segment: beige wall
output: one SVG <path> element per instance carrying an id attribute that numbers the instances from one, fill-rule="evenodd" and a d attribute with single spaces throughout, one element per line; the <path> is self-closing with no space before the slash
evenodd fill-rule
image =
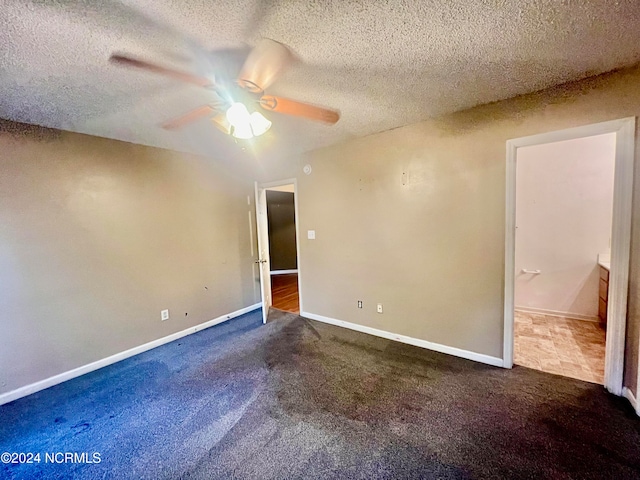
<path id="1" fill-rule="evenodd" d="M 0 394 L 159 338 L 259 302 L 253 271 L 247 195 L 253 195 L 253 184 L 222 170 L 217 161 L 104 139 L 4 123 L 0 137 Z M 170 308 L 171 320 L 160 322 L 160 310 Z"/>
<path id="2" fill-rule="evenodd" d="M 568 85 L 374 135 L 313 152 L 296 159 L 294 169 L 273 170 L 269 180 L 297 176 L 299 184 L 300 232 L 316 229 L 316 240 L 309 240 L 304 232 L 300 239 L 301 293 L 305 311 L 501 358 L 503 339 L 505 192 L 506 140 L 514 138 L 640 114 L 640 70 L 632 69 Z M 632 246 L 626 383 L 635 389 L 638 347 L 640 255 L 640 195 L 636 194 Z M 308 163 L 314 168 L 310 176 L 302 174 L 302 166 Z M 375 303 L 384 303 L 384 314 L 375 314 Z M 356 309 L 356 300 L 364 300 L 364 310 Z M 640 167 L 636 170 L 635 189 L 637 193 Z"/>
<path id="3" fill-rule="evenodd" d="M 517 148 L 516 220 L 515 277 L 515 307 L 598 320 L 600 276 L 598 262 L 598 254 L 610 254 L 611 243 L 616 133 Z M 542 271 L 539 275 L 523 273 L 522 269 Z"/>

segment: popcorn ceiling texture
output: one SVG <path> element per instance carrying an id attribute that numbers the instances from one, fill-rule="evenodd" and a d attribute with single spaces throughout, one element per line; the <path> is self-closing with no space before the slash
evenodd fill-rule
<path id="1" fill-rule="evenodd" d="M 640 62 L 640 3 L 636 0 L 555 1 L 551 0 L 352 1 L 162 0 L 101 0 L 1 0 L 0 15 L 0 118 L 216 157 L 290 155 L 532 91 Z M 262 36 L 287 44 L 299 59 L 267 92 L 341 109 L 342 120 L 332 127 L 271 113 L 266 115 L 275 123 L 270 133 L 243 148 L 204 119 L 177 132 L 166 132 L 158 124 L 212 100 L 210 92 L 144 72 L 132 71 L 110 65 L 106 60 L 113 51 L 122 51 L 164 64 L 215 76 L 225 69 L 233 72 L 247 50 Z M 213 49 L 229 49 L 226 56 L 210 54 Z"/>

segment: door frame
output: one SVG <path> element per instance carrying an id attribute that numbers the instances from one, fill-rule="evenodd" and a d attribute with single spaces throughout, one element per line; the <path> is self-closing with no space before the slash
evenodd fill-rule
<path id="1" fill-rule="evenodd" d="M 517 149 L 523 147 L 544 144 L 616 132 L 616 143 L 613 202 L 610 285 L 608 305 L 605 356 L 605 374 L 604 385 L 608 391 L 618 396 L 622 394 L 623 382 L 624 361 L 631 233 L 631 222 L 635 144 L 635 116 L 620 119 L 508 140 L 506 144 L 506 212 L 505 239 L 505 278 L 504 327 L 503 362 L 505 368 L 513 368 L 514 325 L 515 255 L 516 183 Z"/>
<path id="2" fill-rule="evenodd" d="M 298 183 L 296 178 L 289 178 L 287 179 L 262 183 L 255 182 L 256 196 L 256 203 L 262 197 L 266 200 L 266 195 L 263 197 L 257 194 L 261 191 L 267 190 L 274 187 L 278 187 L 292 184 L 294 188 L 294 215 L 296 239 L 296 254 L 299 307 L 300 312 L 302 312 L 303 299 L 301 285 L 301 275 L 302 271 L 300 259 L 300 237 L 299 216 Z M 268 228 L 266 238 L 262 238 L 258 234 L 258 256 L 263 246 L 262 242 L 266 242 L 266 250 L 269 251 L 268 247 L 269 243 Z M 256 204 L 256 222 L 259 222 L 258 214 L 259 208 Z M 261 298 L 263 309 L 265 308 L 265 299 Z M 269 277 L 269 290 L 271 290 L 270 281 Z M 268 214 L 265 203 L 264 207 Z M 262 296 L 262 288 L 261 293 Z"/>

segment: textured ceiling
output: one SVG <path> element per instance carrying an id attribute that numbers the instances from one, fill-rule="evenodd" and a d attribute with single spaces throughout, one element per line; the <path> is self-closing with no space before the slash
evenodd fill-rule
<path id="1" fill-rule="evenodd" d="M 285 156 L 433 117 L 640 62 L 640 2 L 636 0 L 490 0 L 360 1 L 150 0 L 38 0 L 1 0 L 0 15 L 0 118 L 223 158 L 251 154 Z M 126 52 L 157 62 L 207 75 L 223 69 L 235 69 L 245 50 L 263 36 L 287 44 L 298 59 L 267 92 L 340 109 L 343 118 L 333 127 L 271 113 L 266 114 L 274 123 L 272 130 L 252 143 L 235 144 L 233 139 L 215 130 L 205 119 L 176 132 L 164 131 L 159 124 L 211 100 L 211 92 L 148 73 L 123 69 L 106 62 L 113 51 Z M 218 49 L 231 49 L 229 55 L 209 53 Z"/>

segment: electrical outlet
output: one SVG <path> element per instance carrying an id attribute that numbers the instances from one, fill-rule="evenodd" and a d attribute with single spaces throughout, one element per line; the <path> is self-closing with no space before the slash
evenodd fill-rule
<path id="1" fill-rule="evenodd" d="M 383 312 L 383 305 L 381 304 L 377 304 L 377 313 L 382 314 Z"/>
<path id="2" fill-rule="evenodd" d="M 168 320 L 169 318 L 169 310 L 167 309 L 161 311 L 161 320 L 164 321 Z"/>
<path id="3" fill-rule="evenodd" d="M 363 302 L 361 301 L 357 301 L 357 306 L 360 310 L 361 309 L 363 308 Z"/>

